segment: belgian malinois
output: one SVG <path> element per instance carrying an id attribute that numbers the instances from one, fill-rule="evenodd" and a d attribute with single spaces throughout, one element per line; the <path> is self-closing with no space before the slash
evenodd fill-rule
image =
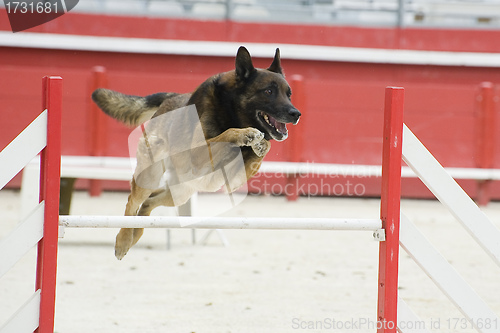
<path id="1" fill-rule="evenodd" d="M 178 206 L 184 204 L 195 191 L 216 191 L 225 185 L 230 193 L 242 185 L 257 172 L 265 155 L 270 151 L 270 140 L 283 141 L 288 137 L 286 123 L 297 124 L 301 113 L 291 104 L 291 89 L 284 76 L 278 48 L 269 69 L 254 68 L 250 54 L 245 47 L 240 47 L 237 53 L 234 70 L 212 76 L 205 81 L 193 93 L 158 93 L 144 97 L 132 96 L 105 89 L 98 89 L 92 93 L 92 99 L 106 114 L 131 126 L 142 126 L 144 135 L 139 141 L 137 151 L 137 166 L 131 184 L 131 190 L 124 215 L 148 215 L 157 205 Z M 116 237 L 115 256 L 121 260 L 143 234 L 143 229 L 122 228 Z M 187 116 L 190 120 L 166 117 L 176 112 L 181 115 L 188 114 L 189 107 L 195 106 L 195 117 Z M 242 163 L 220 173 L 214 172 L 232 163 L 237 155 L 242 157 Z M 175 180 L 167 185 L 159 185 L 159 180 L 166 173 Z M 179 149 L 173 142 L 188 143 L 187 148 Z M 237 177 L 238 169 L 243 169 L 243 177 Z M 183 181 L 188 174 L 189 181 Z M 148 121 L 147 126 L 140 125 Z"/>

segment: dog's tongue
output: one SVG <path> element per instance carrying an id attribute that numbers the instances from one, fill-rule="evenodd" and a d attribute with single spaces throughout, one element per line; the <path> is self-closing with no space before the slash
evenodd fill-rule
<path id="1" fill-rule="evenodd" d="M 279 133 L 283 134 L 287 134 L 287 130 L 286 125 L 285 123 L 282 123 L 273 118 L 274 117 L 268 116 L 269 118 L 270 123 L 274 126 Z"/>

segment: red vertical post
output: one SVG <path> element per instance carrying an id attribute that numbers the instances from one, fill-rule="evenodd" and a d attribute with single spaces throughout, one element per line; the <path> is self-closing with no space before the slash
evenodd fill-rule
<path id="1" fill-rule="evenodd" d="M 90 131 L 89 129 L 90 137 L 90 156 L 102 156 L 106 154 L 107 140 L 107 119 L 104 113 L 100 110 L 96 104 L 91 102 L 90 105 Z M 90 91 L 90 95 L 95 89 L 107 87 L 107 78 L 106 69 L 101 66 L 96 66 L 92 68 Z M 101 180 L 90 180 L 90 187 L 89 191 L 91 196 L 98 196 L 102 193 Z"/>
<path id="2" fill-rule="evenodd" d="M 288 158 L 290 162 L 300 162 L 302 157 L 302 146 L 303 140 L 301 127 L 291 126 L 289 126 L 289 148 L 288 150 L 289 154 Z M 292 101 L 294 105 L 299 111 L 304 112 L 305 106 L 305 98 L 303 82 L 303 77 L 300 75 L 292 75 L 290 81 L 290 83 L 293 94 L 292 95 Z M 293 201 L 297 200 L 298 196 L 297 184 L 298 178 L 296 174 L 287 176 L 287 183 L 285 195 L 288 201 Z"/>
<path id="3" fill-rule="evenodd" d="M 490 82 L 483 82 L 480 87 L 477 97 L 476 110 L 477 127 L 476 142 L 476 166 L 479 168 L 493 168 L 495 124 L 495 93 L 493 84 Z M 485 206 L 490 202 L 490 190 L 491 180 L 483 180 L 478 182 L 477 204 Z"/>
<path id="4" fill-rule="evenodd" d="M 58 230 L 59 226 L 59 207 L 61 140 L 62 91 L 62 77 L 44 77 L 42 82 L 42 108 L 48 110 L 47 133 L 47 146 L 42 150 L 41 157 L 40 186 L 39 200 L 45 202 L 43 236 L 38 245 L 37 267 L 36 290 L 41 290 L 39 326 L 36 332 L 41 333 L 53 333 L 54 321 L 57 263 Z"/>
<path id="5" fill-rule="evenodd" d="M 386 240 L 380 242 L 379 253 L 378 309 L 378 318 L 377 333 L 395 333 L 397 329 L 398 266 L 399 246 L 400 204 L 401 182 L 402 140 L 404 97 L 404 88 L 392 87 L 387 87 L 385 93 L 384 127 L 383 134 L 382 188 L 381 193 L 381 214 L 382 226 L 386 234 Z"/>

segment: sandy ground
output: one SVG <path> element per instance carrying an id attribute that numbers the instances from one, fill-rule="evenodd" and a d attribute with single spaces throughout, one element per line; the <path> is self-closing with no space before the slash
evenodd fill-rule
<path id="1" fill-rule="evenodd" d="M 59 246 L 57 297 L 55 331 L 59 333 L 102 332 L 136 333 L 163 332 L 195 333 L 214 332 L 375 332 L 377 285 L 378 244 L 367 231 L 273 231 L 227 230 L 223 232 L 231 244 L 225 248 L 215 232 L 210 236 L 206 245 L 191 244 L 191 230 L 171 230 L 171 250 L 166 251 L 166 230 L 150 229 L 122 261 L 115 260 L 113 246 L 116 229 L 67 229 Z M 404 212 L 474 288 L 496 313 L 500 316 L 500 270 L 437 201 L 404 200 L 401 205 Z M 322 198 L 301 198 L 296 202 L 288 202 L 282 197 L 250 196 L 225 215 L 246 216 L 340 217 L 378 218 L 379 199 Z M 461 315 L 405 252 L 400 253 L 400 294 L 433 332 L 473 332 Z M 33 289 L 35 253 L 34 248 L 10 271 L 0 279 L 0 325 L 31 295 Z M 75 193 L 72 214 L 105 215 L 122 215 L 127 193 L 105 193 L 99 197 L 90 198 L 85 192 Z M 0 192 L 0 236 L 5 236 L 17 223 L 20 205 L 18 192 L 6 190 Z M 219 195 L 200 195 L 197 215 L 210 214 L 220 199 Z M 492 203 L 484 211 L 500 228 L 500 203 Z M 195 234 L 199 240 L 207 232 L 199 229 Z M 155 214 L 166 214 L 161 209 Z M 500 333 L 500 322 L 496 324 Z"/>

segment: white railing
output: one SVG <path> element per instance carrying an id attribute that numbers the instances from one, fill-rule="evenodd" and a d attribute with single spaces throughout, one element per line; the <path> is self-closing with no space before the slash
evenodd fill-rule
<path id="1" fill-rule="evenodd" d="M 44 111 L 6 147 L 0 153 L 0 190 L 4 187 L 26 164 L 41 152 L 41 162 L 43 175 L 40 179 L 39 203 L 35 202 L 33 206 L 29 208 L 30 214 L 22 220 L 10 234 L 0 240 L 0 277 L 10 270 L 31 248 L 38 244 L 38 250 L 35 292 L 0 328 L 0 333 L 30 333 L 36 330 L 40 333 L 53 333 L 57 258 L 57 246 L 60 162 L 62 91 L 62 79 L 58 77 L 44 77 L 42 91 Z"/>
<path id="2" fill-rule="evenodd" d="M 436 197 L 455 217 L 490 257 L 500 266 L 500 231 L 495 226 L 410 130 L 407 126 L 403 127 L 403 159 Z M 400 243 L 403 248 L 413 259 L 457 308 L 477 331 L 483 333 L 498 333 L 500 329 L 500 320 L 486 303 L 477 294 L 406 216 L 401 216 Z M 422 322 L 412 314 L 407 314 L 409 307 L 402 301 L 402 306 L 399 310 L 402 318 L 414 318 L 412 322 Z"/>
<path id="3" fill-rule="evenodd" d="M 499 26 L 500 9 L 495 1 L 481 0 L 329 0 L 315 0 L 303 1 L 299 0 L 283 1 L 270 0 L 266 1 L 232 0 L 176 0 L 172 1 L 162 0 L 86 0 L 79 3 L 73 10 L 83 12 L 154 16 L 159 17 L 173 17 L 211 19 L 226 19 L 247 21 L 320 23 L 329 24 L 386 25 L 391 26 L 400 25 L 415 25 L 426 26 L 430 25 L 467 26 Z"/>

